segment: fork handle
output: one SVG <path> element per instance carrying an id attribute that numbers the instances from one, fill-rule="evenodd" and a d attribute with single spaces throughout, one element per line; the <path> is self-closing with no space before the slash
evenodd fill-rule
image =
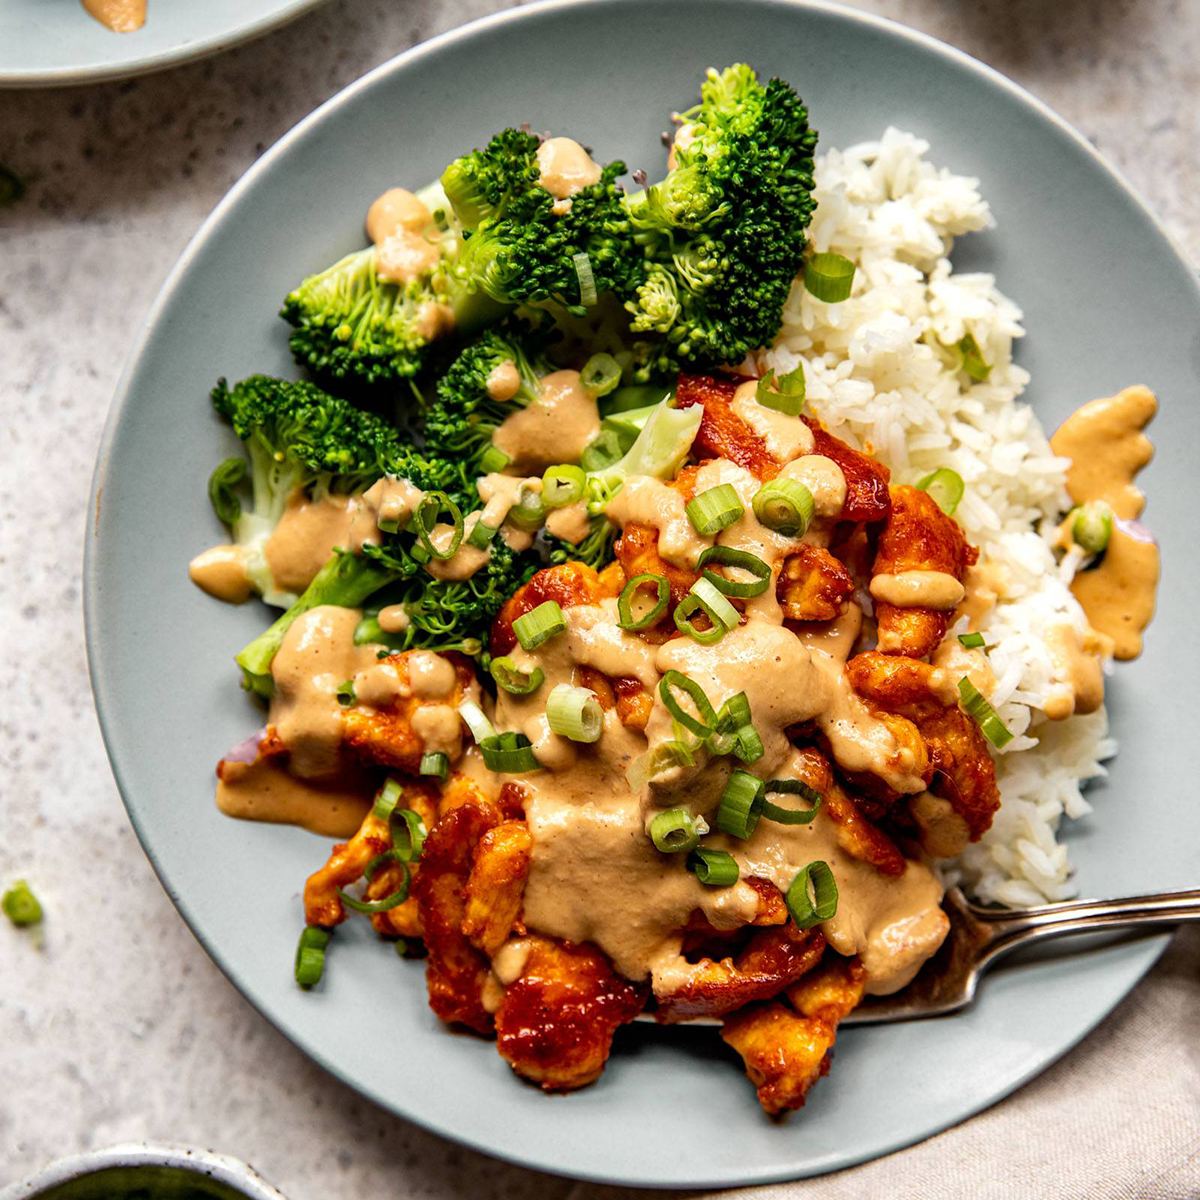
<path id="1" fill-rule="evenodd" d="M 996 912 L 971 906 L 971 915 L 988 926 L 990 937 L 978 964 L 983 967 L 999 956 L 1023 945 L 1046 938 L 1118 928 L 1129 929 L 1173 925 L 1184 922 L 1200 921 L 1200 888 L 1117 899 L 1078 901 L 1016 911 Z"/>

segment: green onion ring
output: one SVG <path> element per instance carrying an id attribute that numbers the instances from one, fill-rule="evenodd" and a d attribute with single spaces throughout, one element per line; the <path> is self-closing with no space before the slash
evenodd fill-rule
<path id="1" fill-rule="evenodd" d="M 632 578 L 627 582 L 618 599 L 618 624 L 622 629 L 633 631 L 644 629 L 654 625 L 666 610 L 670 596 L 669 584 L 666 578 L 649 573 L 642 573 Z M 653 607 L 640 618 L 634 618 L 632 611 L 632 603 L 639 588 L 652 584 L 656 590 L 656 601 Z"/>
<path id="2" fill-rule="evenodd" d="M 943 513 L 949 516 L 953 515 L 964 494 L 965 486 L 963 479 L 958 473 L 948 468 L 939 468 L 925 477 L 916 484 L 916 488 L 929 493 Z"/>
<path id="3" fill-rule="evenodd" d="M 598 741 L 603 731 L 604 714 L 598 699 L 590 689 L 562 683 L 554 687 L 547 698 L 545 713 L 551 731 L 572 741 L 588 744 Z"/>
<path id="4" fill-rule="evenodd" d="M 531 744 L 526 734 L 515 732 L 505 732 L 485 739 L 479 745 L 486 765 L 490 769 L 499 773 L 522 773 L 539 770 L 540 765 L 533 753 Z"/>
<path id="5" fill-rule="evenodd" d="M 407 900 L 411 882 L 411 876 L 407 866 L 396 856 L 395 851 L 387 851 L 373 859 L 367 869 L 369 882 L 385 860 L 398 862 L 403 872 L 403 880 L 396 890 L 387 896 L 375 901 L 363 901 L 351 896 L 342 888 L 337 889 L 339 897 L 346 906 L 357 912 L 365 914 L 374 914 L 388 911 L 398 906 Z"/>
<path id="6" fill-rule="evenodd" d="M 307 926 L 302 932 L 298 941 L 295 959 L 294 976 L 297 983 L 307 989 L 318 983 L 323 976 L 325 953 L 330 937 L 328 931 L 318 926 Z"/>
<path id="7" fill-rule="evenodd" d="M 553 600 L 548 600 L 513 620 L 512 627 L 523 649 L 532 651 L 566 629 L 566 619 L 559 604 Z"/>
<path id="8" fill-rule="evenodd" d="M 814 510 L 814 500 L 810 490 L 797 480 L 789 478 L 776 478 L 763 485 L 752 498 L 752 506 L 756 517 L 761 524 L 787 537 L 799 537 L 804 535 L 812 521 Z"/>
<path id="9" fill-rule="evenodd" d="M 785 894 L 785 903 L 792 918 L 799 929 L 808 929 L 836 915 L 838 904 L 838 890 L 834 876 L 827 863 L 822 860 L 814 860 L 799 872 Z M 812 897 L 809 893 L 810 882 L 812 886 Z"/>
<path id="10" fill-rule="evenodd" d="M 399 780 L 389 777 L 377 793 L 373 805 L 372 814 L 377 820 L 387 821 L 403 793 L 403 787 Z"/>
<path id="11" fill-rule="evenodd" d="M 754 554 L 722 545 L 715 545 L 705 549 L 697 561 L 697 566 L 702 569 L 702 576 L 724 595 L 736 598 L 752 598 L 765 592 L 769 586 L 772 574 L 771 567 L 763 560 Z M 711 563 L 747 571 L 756 576 L 752 582 L 732 580 L 718 574 L 707 566 Z"/>
<path id="12" fill-rule="evenodd" d="M 805 376 L 802 365 L 798 365 L 794 370 L 776 380 L 774 370 L 769 370 L 757 383 L 755 398 L 758 404 L 790 416 L 799 416 L 805 400 L 806 388 Z"/>
<path id="13" fill-rule="evenodd" d="M 689 852 L 698 845 L 699 836 L 694 819 L 688 809 L 676 808 L 661 812 L 654 817 L 649 826 L 650 837 L 658 851 L 665 854 Z"/>
<path id="14" fill-rule="evenodd" d="M 389 819 L 389 824 L 394 851 L 401 862 L 413 862 L 420 859 L 427 831 L 422 818 L 414 810 L 406 809 L 395 809 Z"/>
<path id="15" fill-rule="evenodd" d="M 451 559 L 458 550 L 464 535 L 464 519 L 461 509 L 444 491 L 432 491 L 425 494 L 417 506 L 410 524 L 422 548 L 433 558 L 443 561 Z M 442 512 L 449 513 L 454 531 L 448 549 L 444 551 L 436 548 L 430 536 Z"/>
<path id="16" fill-rule="evenodd" d="M 541 495 L 523 484 L 518 494 L 518 503 L 510 508 L 507 519 L 516 527 L 526 532 L 536 532 L 544 524 L 546 516 L 546 507 Z"/>
<path id="17" fill-rule="evenodd" d="M 686 675 L 676 670 L 668 670 L 659 682 L 659 693 L 663 703 L 672 717 L 697 737 L 706 738 L 714 731 L 716 716 L 710 701 L 700 685 Z M 673 694 L 672 688 L 678 688 L 686 693 L 693 702 L 699 715 L 699 720 L 685 711 Z"/>
<path id="18" fill-rule="evenodd" d="M 727 629 L 732 630 L 740 623 L 740 614 L 721 591 L 707 578 L 701 577 L 692 586 L 690 593 L 700 598 L 707 613 Z"/>
<path id="19" fill-rule="evenodd" d="M 1089 554 L 1096 555 L 1103 553 L 1107 548 L 1112 536 L 1114 524 L 1114 513 L 1111 505 L 1102 500 L 1088 502 L 1072 510 L 1068 519 L 1073 518 L 1070 528 L 1071 538 L 1080 548 Z"/>
<path id="20" fill-rule="evenodd" d="M 468 727 L 476 743 L 481 743 L 486 739 L 495 735 L 495 729 L 478 704 L 471 700 L 464 700 L 458 707 L 458 712 L 460 717 Z"/>
<path id="21" fill-rule="evenodd" d="M 696 531 L 703 536 L 713 536 L 737 521 L 743 516 L 745 511 L 738 494 L 731 484 L 720 484 L 695 495 L 685 507 L 685 513 Z"/>
<path id="22" fill-rule="evenodd" d="M 421 757 L 418 775 L 435 777 L 444 783 L 448 777 L 450 764 L 448 755 L 443 752 L 426 752 Z"/>
<path id="23" fill-rule="evenodd" d="M 232 457 L 225 460 L 214 469 L 208 481 L 208 494 L 215 513 L 219 520 L 227 526 L 232 526 L 241 515 L 242 507 L 241 502 L 234 490 L 247 474 L 247 461 L 240 457 Z"/>
<path id="24" fill-rule="evenodd" d="M 492 660 L 489 666 L 489 671 L 498 686 L 508 693 L 514 695 L 528 695 L 536 691 L 544 681 L 544 671 L 538 666 L 531 672 L 527 673 L 520 670 L 511 656 L 504 656 Z"/>
<path id="25" fill-rule="evenodd" d="M 986 650 L 984 635 L 979 632 L 971 632 L 958 635 L 958 639 L 961 645 L 968 649 L 982 649 Z"/>
<path id="26" fill-rule="evenodd" d="M 763 786 L 762 780 L 747 771 L 737 769 L 732 774 L 727 784 L 718 808 L 716 819 L 718 829 L 727 834 L 740 839 L 745 839 L 751 836 L 759 823 Z"/>
<path id="27" fill-rule="evenodd" d="M 737 882 L 740 874 L 737 862 L 731 855 L 724 851 L 698 847 L 690 853 L 686 864 L 689 870 L 693 871 L 701 884 L 712 887 L 728 887 Z"/>
<path id="28" fill-rule="evenodd" d="M 806 262 L 804 268 L 804 278 L 806 290 L 818 299 L 828 303 L 838 303 L 850 297 L 856 268 L 853 262 L 841 254 L 830 252 L 813 254 Z"/>
<path id="29" fill-rule="evenodd" d="M 480 516 L 474 523 L 466 538 L 467 545 L 477 549 L 484 550 L 488 549 L 499 528 L 487 525 Z"/>
<path id="30" fill-rule="evenodd" d="M 982 382 L 986 381 L 992 368 L 984 359 L 976 338 L 969 331 L 956 345 L 962 356 L 962 369 L 973 381 Z"/>
<path id="31" fill-rule="evenodd" d="M 614 357 L 606 353 L 598 353 L 591 356 L 580 373 L 580 383 L 584 390 L 597 398 L 602 397 L 613 391 L 620 384 L 621 368 Z"/>
<path id="32" fill-rule="evenodd" d="M 764 797 L 761 805 L 762 815 L 775 822 L 788 825 L 807 825 L 813 821 L 823 804 L 823 796 L 813 788 L 799 780 L 786 779 L 768 781 L 764 786 Z M 797 795 L 809 803 L 811 807 L 807 809 L 795 809 L 782 807 L 770 802 L 767 798 L 771 793 Z"/>
<path id="33" fill-rule="evenodd" d="M 958 685 L 962 706 L 979 727 L 989 742 L 998 749 L 1002 748 L 1010 742 L 1014 736 L 985 697 L 981 694 L 968 677 L 964 676 L 959 680 Z"/>
<path id="34" fill-rule="evenodd" d="M 702 597 L 693 591 L 688 594 L 674 610 L 673 619 L 677 628 L 700 644 L 709 645 L 718 643 L 728 631 L 726 626 L 706 604 Z M 692 622 L 690 618 L 699 610 L 705 612 L 713 626 L 708 630 L 700 630 Z"/>
<path id="35" fill-rule="evenodd" d="M 483 475 L 502 472 L 512 460 L 508 455 L 493 444 L 485 450 L 479 461 L 479 468 Z"/>
<path id="36" fill-rule="evenodd" d="M 583 496 L 587 476 L 581 467 L 570 464 L 561 464 L 547 468 L 542 477 L 543 486 L 541 495 L 542 503 L 546 509 L 562 507 L 575 502 Z"/>

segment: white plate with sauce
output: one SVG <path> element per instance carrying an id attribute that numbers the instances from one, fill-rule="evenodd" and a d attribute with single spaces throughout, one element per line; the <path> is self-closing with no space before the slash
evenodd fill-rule
<path id="1" fill-rule="evenodd" d="M 0 8 L 0 87 L 66 86 L 139 75 L 202 58 L 272 30 L 324 2 L 320 0 L 6 0 Z"/>
<path id="2" fill-rule="evenodd" d="M 231 655 L 267 624 L 265 609 L 216 605 L 187 580 L 187 560 L 219 536 L 204 493 L 209 470 L 237 447 L 205 399 L 217 375 L 292 374 L 278 300 L 301 276 L 359 245 L 359 215 L 384 188 L 432 179 L 455 152 L 519 121 L 573 135 L 633 167 L 659 164 L 665 115 L 692 97 L 703 67 L 744 59 L 796 83 L 828 148 L 875 137 L 890 123 L 931 141 L 934 161 L 981 179 L 999 226 L 961 242 L 957 267 L 992 271 L 1024 310 L 1027 331 L 1016 356 L 1034 379 L 1026 395 L 1050 430 L 1083 401 L 1143 382 L 1158 393 L 1157 456 L 1140 478 L 1164 563 L 1159 609 L 1141 659 L 1120 667 L 1107 696 L 1120 752 L 1107 779 L 1088 789 L 1097 813 L 1066 832 L 1082 895 L 1111 896 L 1195 885 L 1200 812 L 1188 796 L 1195 715 L 1184 698 L 1200 644 L 1194 614 L 1200 367 L 1194 354 L 1200 299 L 1194 273 L 1131 191 L 1071 129 L 1020 89 L 962 54 L 898 26 L 834 7 L 764 0 L 594 0 L 534 5 L 444 35 L 379 68 L 310 116 L 257 162 L 198 233 L 156 303 L 121 382 L 99 456 L 85 562 L 87 625 L 95 694 L 109 752 L 134 825 L 169 894 L 214 959 L 259 1010 L 318 1061 L 373 1100 L 430 1129 L 497 1156 L 572 1176 L 643 1186 L 729 1186 L 795 1178 L 849 1166 L 929 1136 L 993 1103 L 1058 1058 L 1115 1006 L 1163 950 L 1164 936 L 1060 949 L 997 970 L 970 1011 L 948 1019 L 843 1032 L 834 1069 L 787 1124 L 766 1122 L 735 1058 L 708 1029 L 625 1029 L 599 1083 L 567 1098 L 548 1098 L 515 1080 L 490 1043 L 447 1033 L 427 1007 L 421 967 L 386 952 L 363 921 L 341 928 L 321 990 L 305 995 L 291 980 L 303 879 L 324 860 L 329 843 L 299 829 L 228 820 L 213 805 L 213 768 L 220 755 L 259 725 L 259 714 L 239 693 Z M 446 80 L 487 79 L 487 105 Z M 387 1037 L 362 1037 L 386 1015 Z M 320 186 L 322 204 L 297 203 Z"/>

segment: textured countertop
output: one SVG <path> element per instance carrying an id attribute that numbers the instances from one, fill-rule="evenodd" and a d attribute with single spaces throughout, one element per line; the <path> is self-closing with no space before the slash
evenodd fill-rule
<path id="1" fill-rule="evenodd" d="M 422 39 L 507 5 L 500 0 L 339 0 L 281 32 L 203 63 L 129 83 L 0 95 L 0 160 L 28 182 L 24 200 L 0 211 L 0 737 L 0 883 L 28 875 L 49 911 L 43 950 L 0 921 L 0 1186 L 55 1157 L 134 1138 L 202 1144 L 250 1160 L 294 1200 L 364 1196 L 585 1197 L 618 1195 L 507 1166 L 431 1136 L 375 1108 L 312 1064 L 259 1017 L 214 967 L 176 914 L 136 842 L 115 789 L 98 734 L 85 663 L 79 594 L 83 527 L 96 444 L 125 355 L 160 284 L 197 225 L 254 159 L 307 112 L 362 73 Z M 915 1197 L 973 1195 L 1111 1196 L 1200 1194 L 1200 929 L 1185 930 L 1131 997 L 1069 1056 L 1014 1096 L 951 1132 L 869 1166 L 772 1194 Z M 1200 6 L 1190 0 L 871 0 L 858 4 L 925 30 L 980 57 L 1026 86 L 1080 128 L 1139 189 L 1194 260 L 1200 259 Z"/>

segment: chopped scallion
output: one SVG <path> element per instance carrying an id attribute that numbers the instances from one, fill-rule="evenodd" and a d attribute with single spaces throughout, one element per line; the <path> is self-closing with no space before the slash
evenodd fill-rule
<path id="1" fill-rule="evenodd" d="M 986 738 L 998 749 L 1004 747 L 1014 736 L 985 697 L 965 675 L 957 682 L 963 708 L 978 725 Z"/>
<path id="2" fill-rule="evenodd" d="M 744 515 L 744 508 L 736 491 L 731 484 L 721 484 L 697 494 L 686 506 L 685 512 L 696 531 L 703 536 L 713 536 L 734 523 Z"/>
<path id="3" fill-rule="evenodd" d="M 431 557 L 446 562 L 453 557 L 461 544 L 464 534 L 464 519 L 461 509 L 444 491 L 426 492 L 417 506 L 409 525 L 417 537 L 418 543 Z M 430 538 L 439 516 L 448 513 L 453 530 L 449 543 L 444 549 L 439 548 Z"/>
<path id="4" fill-rule="evenodd" d="M 572 260 L 579 284 L 580 296 L 580 304 L 585 307 L 593 307 L 597 301 L 597 291 L 592 267 L 587 253 L 577 253 L 572 256 Z"/>
<path id="5" fill-rule="evenodd" d="M 758 404 L 790 416 L 798 416 L 802 410 L 806 395 L 806 383 L 802 364 L 798 366 L 794 370 L 777 379 L 773 370 L 769 370 L 757 383 L 755 398 Z"/>
<path id="6" fill-rule="evenodd" d="M 916 484 L 917 489 L 928 492 L 943 512 L 948 516 L 953 515 L 964 494 L 965 486 L 963 479 L 958 473 L 948 468 L 939 468 L 925 477 Z"/>
<path id="7" fill-rule="evenodd" d="M 618 599 L 618 624 L 623 629 L 634 631 L 647 628 L 655 624 L 666 610 L 670 596 L 669 582 L 663 577 L 649 573 L 644 573 L 635 576 L 627 582 Z M 656 591 L 656 600 L 652 607 L 639 617 L 634 616 L 632 607 L 638 590 L 647 586 L 653 586 Z"/>
<path id="8" fill-rule="evenodd" d="M 546 716 L 550 729 L 555 733 L 579 743 L 595 743 L 603 731 L 603 710 L 596 696 L 590 689 L 561 682 L 551 690 L 546 703 Z"/>
<path id="9" fill-rule="evenodd" d="M 21 927 L 33 926 L 39 924 L 44 916 L 42 906 L 24 879 L 18 879 L 4 893 L 0 905 L 6 917 L 15 925 Z"/>
<path id="10" fill-rule="evenodd" d="M 674 623 L 678 629 L 700 644 L 709 645 L 719 642 L 728 633 L 728 628 L 700 595 L 693 590 L 676 607 L 673 614 Z M 703 611 L 710 621 L 710 629 L 700 629 L 693 623 L 692 618 L 697 611 Z"/>
<path id="11" fill-rule="evenodd" d="M 1112 508 L 1106 501 L 1096 500 L 1085 503 L 1072 511 L 1071 538 L 1080 548 L 1089 554 L 1096 555 L 1103 553 L 1107 548 L 1111 539 L 1114 525 L 1114 513 Z"/>
<path id="12" fill-rule="evenodd" d="M 396 861 L 401 869 L 403 877 L 399 886 L 391 893 L 377 900 L 365 901 L 349 895 L 345 890 L 339 887 L 337 891 L 342 902 L 354 911 L 369 915 L 389 911 L 399 906 L 407 900 L 411 883 L 411 876 L 407 867 L 393 850 L 378 856 L 369 864 L 365 873 L 369 883 L 384 862 Z"/>
<path id="13" fill-rule="evenodd" d="M 466 538 L 467 545 L 480 550 L 488 549 L 498 530 L 497 526 L 493 527 L 485 523 L 481 518 L 477 518 Z"/>
<path id="14" fill-rule="evenodd" d="M 403 808 L 396 808 L 389 818 L 389 822 L 394 854 L 397 860 L 404 863 L 414 862 L 420 859 L 427 831 L 422 819 L 414 810 Z"/>
<path id="15" fill-rule="evenodd" d="M 516 527 L 527 532 L 535 532 L 542 527 L 546 518 L 546 506 L 540 493 L 523 484 L 519 491 L 517 503 L 509 511 L 507 519 Z"/>
<path id="16" fill-rule="evenodd" d="M 376 794 L 372 811 L 373 817 L 380 821 L 388 821 L 391 815 L 403 793 L 403 787 L 399 780 L 390 776 Z"/>
<path id="17" fill-rule="evenodd" d="M 761 524 L 785 536 L 792 537 L 803 536 L 812 521 L 814 509 L 814 500 L 810 490 L 797 480 L 786 478 L 776 478 L 763 485 L 753 497 L 752 504 L 755 515 Z"/>
<path id="18" fill-rule="evenodd" d="M 676 670 L 668 670 L 659 681 L 659 693 L 663 703 L 672 717 L 691 733 L 702 739 L 706 738 L 715 730 L 716 714 L 702 687 L 688 676 Z M 674 688 L 681 690 L 692 700 L 698 716 L 693 716 L 684 709 L 673 693 Z"/>
<path id="19" fill-rule="evenodd" d="M 814 860 L 799 872 L 785 894 L 785 903 L 792 918 L 799 929 L 808 929 L 836 915 L 838 904 L 838 890 L 834 876 L 827 863 L 822 860 Z"/>
<path id="20" fill-rule="evenodd" d="M 489 769 L 501 773 L 522 773 L 539 770 L 539 765 L 533 753 L 531 743 L 525 734 L 514 732 L 505 732 L 485 739 L 479 744 L 485 763 Z"/>
<path id="21" fill-rule="evenodd" d="M 449 769 L 449 756 L 442 752 L 427 752 L 422 755 L 419 767 L 419 775 L 435 777 L 444 782 L 448 779 Z"/>
<path id="22" fill-rule="evenodd" d="M 580 383 L 584 390 L 598 398 L 606 395 L 617 387 L 621 378 L 621 368 L 614 357 L 606 353 L 596 353 L 588 360 L 580 374 Z"/>
<path id="23" fill-rule="evenodd" d="M 318 926 L 307 926 L 302 932 L 298 942 L 295 959 L 294 976 L 297 983 L 306 989 L 316 985 L 323 976 L 325 953 L 329 940 L 329 932 Z"/>
<path id="24" fill-rule="evenodd" d="M 739 624 L 740 616 L 738 611 L 712 582 L 705 577 L 701 577 L 692 586 L 691 593 L 701 599 L 710 618 L 714 618 L 728 629 L 733 629 Z"/>
<path id="25" fill-rule="evenodd" d="M 692 851 L 700 841 L 694 818 L 688 810 L 681 808 L 675 808 L 658 813 L 652 820 L 649 827 L 650 836 L 657 850 L 665 854 L 671 854 Z"/>
<path id="26" fill-rule="evenodd" d="M 520 670 L 510 655 L 492 659 L 489 668 L 490 672 L 497 685 L 510 694 L 517 695 L 529 695 L 538 689 L 544 681 L 544 671 L 539 667 L 535 667 L 533 671 L 527 673 Z"/>
<path id="27" fill-rule="evenodd" d="M 838 253 L 826 252 L 812 255 L 805 263 L 804 276 L 806 290 L 818 299 L 828 303 L 838 303 L 850 297 L 856 268 L 851 260 Z"/>
<path id="28" fill-rule="evenodd" d="M 602 428 L 600 433 L 584 450 L 580 458 L 580 466 L 587 472 L 599 471 L 618 461 L 624 454 L 619 433 L 613 428 Z"/>
<path id="29" fill-rule="evenodd" d="M 247 471 L 247 461 L 240 457 L 232 457 L 225 460 L 214 469 L 208 481 L 208 494 L 215 513 L 221 522 L 230 527 L 240 517 L 242 509 L 241 503 L 234 489 L 245 479 Z"/>
<path id="30" fill-rule="evenodd" d="M 737 883 L 740 873 L 737 861 L 725 851 L 697 847 L 689 856 L 686 864 L 689 870 L 693 871 L 701 884 L 712 887 L 727 887 Z"/>
<path id="31" fill-rule="evenodd" d="M 512 461 L 509 455 L 493 445 L 486 449 L 480 459 L 480 469 L 484 474 L 501 473 Z"/>
<path id="32" fill-rule="evenodd" d="M 982 633 L 976 631 L 958 635 L 958 640 L 963 647 L 969 649 L 986 649 L 985 639 Z"/>
<path id="33" fill-rule="evenodd" d="M 638 793 L 646 782 L 661 772 L 678 767 L 694 765 L 695 760 L 690 747 L 680 740 L 670 740 L 661 743 L 637 758 L 626 771 L 626 780 L 631 792 Z"/>
<path id="34" fill-rule="evenodd" d="M 978 382 L 986 381 L 992 368 L 984 359 L 976 338 L 969 331 L 956 345 L 962 356 L 962 369 L 970 378 Z"/>
<path id="35" fill-rule="evenodd" d="M 514 619 L 512 623 L 513 630 L 525 651 L 532 651 L 566 629 L 566 619 L 559 604 L 553 600 L 547 600 L 530 611 Z"/>
<path id="36" fill-rule="evenodd" d="M 587 476 L 581 467 L 570 464 L 562 464 L 547 468 L 543 475 L 541 499 L 546 509 L 562 507 L 575 502 L 583 496 Z"/>
<path id="37" fill-rule="evenodd" d="M 739 769 L 733 772 L 726 786 L 717 812 L 716 821 L 718 829 L 731 836 L 741 839 L 749 838 L 758 825 L 760 814 L 760 804 L 763 791 L 762 780 L 747 771 Z"/>
<path id="38" fill-rule="evenodd" d="M 356 690 L 353 678 L 338 685 L 335 691 L 335 695 L 339 703 L 343 706 L 353 706 L 356 702 Z"/>
<path id="39" fill-rule="evenodd" d="M 806 825 L 814 820 L 823 803 L 823 797 L 813 788 L 801 781 L 792 779 L 780 779 L 767 782 L 764 787 L 764 796 L 761 807 L 763 816 L 778 823 L 790 825 Z M 811 806 L 806 809 L 796 809 L 779 806 L 766 799 L 771 793 L 797 795 Z"/>
<path id="40" fill-rule="evenodd" d="M 480 744 L 486 739 L 495 735 L 495 729 L 478 704 L 470 700 L 464 700 L 458 707 L 458 712 L 461 718 L 467 725 L 476 743 Z"/>
<path id="41" fill-rule="evenodd" d="M 769 585 L 772 573 L 769 564 L 752 553 L 721 545 L 715 545 L 705 549 L 700 556 L 696 565 L 702 569 L 702 575 L 723 595 L 739 598 L 752 598 L 765 592 Z M 754 576 L 753 581 L 733 580 L 718 574 L 711 568 L 710 564 L 731 567 L 746 571 Z"/>

